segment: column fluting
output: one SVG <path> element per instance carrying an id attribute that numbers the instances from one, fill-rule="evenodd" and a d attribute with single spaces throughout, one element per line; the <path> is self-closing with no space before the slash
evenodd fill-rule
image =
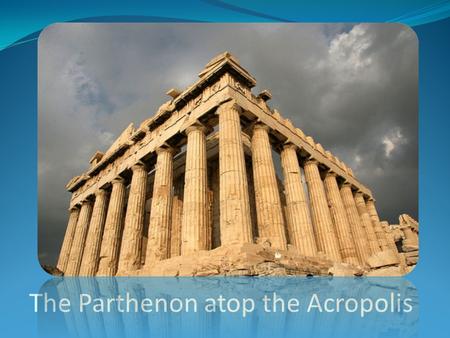
<path id="1" fill-rule="evenodd" d="M 251 141 L 252 155 L 253 175 L 255 194 L 257 218 L 258 232 L 260 238 L 269 241 L 274 248 L 285 250 L 287 246 L 283 215 L 274 164 L 273 162 L 271 145 L 269 139 L 269 127 L 259 123 L 254 126 Z"/>
<path id="2" fill-rule="evenodd" d="M 150 215 L 149 228 L 145 264 L 150 265 L 155 262 L 167 259 L 169 255 L 170 222 L 172 201 L 173 175 L 173 159 L 174 149 L 165 147 L 157 149 L 157 158 Z"/>
<path id="3" fill-rule="evenodd" d="M 383 230 L 385 231 L 387 242 L 391 251 L 400 262 L 401 260 L 400 253 L 399 253 L 392 231 L 388 222 L 386 221 L 381 221 L 380 224 Z"/>
<path id="4" fill-rule="evenodd" d="M 174 183 L 174 193 L 172 205 L 171 233 L 170 236 L 170 257 L 175 257 L 181 255 L 181 239 L 182 217 L 183 206 L 184 186 L 184 178 L 180 176 Z"/>
<path id="5" fill-rule="evenodd" d="M 65 276 L 77 276 L 79 273 L 85 242 L 91 217 L 92 211 L 92 204 L 93 204 L 91 200 L 86 200 L 82 202 L 82 203 L 80 212 L 77 223 L 74 237 L 65 274 Z"/>
<path id="6" fill-rule="evenodd" d="M 353 236 L 347 215 L 346 210 L 341 197 L 335 173 L 328 172 L 324 180 L 324 184 L 333 222 L 334 223 L 338 240 L 341 256 L 344 262 L 356 265 L 360 264 L 359 263 L 355 245 L 354 236 Z"/>
<path id="7" fill-rule="evenodd" d="M 371 255 L 371 251 L 369 245 L 367 235 L 362 224 L 350 184 L 348 183 L 344 183 L 340 190 L 341 197 L 344 205 L 355 242 L 356 251 L 358 255 L 359 261 L 362 265 L 366 265 L 366 259 Z"/>
<path id="8" fill-rule="evenodd" d="M 121 247 L 118 266 L 118 273 L 133 271 L 141 268 L 142 250 L 143 225 L 145 213 L 146 190 L 147 182 L 147 171 L 144 164 L 140 162 L 132 166 L 132 176 L 127 207 Z"/>
<path id="9" fill-rule="evenodd" d="M 309 193 L 311 209 L 311 214 L 316 236 L 316 240 L 318 251 L 322 252 L 330 259 L 334 261 L 341 261 L 340 251 L 326 196 L 323 182 L 321 178 L 318 166 L 318 162 L 315 160 L 308 160 L 304 166 L 304 171 Z"/>
<path id="10" fill-rule="evenodd" d="M 220 191 L 220 223 L 221 245 L 226 245 L 234 242 L 245 243 L 253 242 L 248 186 L 241 130 L 239 111 L 240 108 L 233 102 L 229 102 L 221 105 L 218 109 L 219 121 L 219 159 Z"/>
<path id="11" fill-rule="evenodd" d="M 382 250 L 390 250 L 390 248 L 386 234 L 385 230 L 382 228 L 379 216 L 373 199 L 368 199 L 366 202 L 366 207 L 372 222 L 375 233 L 378 240 L 379 246 L 380 246 Z"/>
<path id="12" fill-rule="evenodd" d="M 297 147 L 292 144 L 288 144 L 283 147 L 281 154 L 281 161 L 284 178 L 284 187 L 285 191 L 287 212 L 290 225 L 288 229 L 290 241 L 297 249 L 300 253 L 306 256 L 315 256 L 317 253 L 317 247 L 309 208 L 302 183 L 301 172 L 296 151 Z"/>
<path id="13" fill-rule="evenodd" d="M 208 230 L 209 225 L 208 218 L 208 201 L 207 168 L 206 145 L 205 127 L 198 125 L 194 125 L 186 128 L 187 140 L 185 181 L 183 203 L 182 226 L 182 234 L 181 251 L 182 255 L 190 254 L 199 250 L 205 250 L 209 249 L 209 245 Z"/>
<path id="14" fill-rule="evenodd" d="M 381 251 L 376 234 L 373 227 L 371 219 L 366 206 L 363 194 L 360 192 L 355 192 L 355 200 L 359 215 L 361 219 L 361 223 L 366 233 L 371 254 L 372 255 Z"/>
<path id="15" fill-rule="evenodd" d="M 71 248 L 73 241 L 75 233 L 77 221 L 79 216 L 80 210 L 79 206 L 75 206 L 69 210 L 69 218 L 63 242 L 61 247 L 57 265 L 57 267 L 62 273 L 66 270 Z"/>
<path id="16" fill-rule="evenodd" d="M 99 265 L 97 273 L 98 276 L 113 276 L 116 274 L 117 270 L 122 234 L 124 220 L 126 196 L 126 192 L 125 179 L 118 177 L 111 182 L 112 187 L 106 219 L 104 229 L 100 252 Z"/>
<path id="17" fill-rule="evenodd" d="M 94 276 L 97 271 L 102 238 L 106 216 L 108 203 L 108 197 L 109 193 L 103 189 L 99 189 L 95 195 L 95 200 L 93 208 L 92 215 L 88 231 L 79 274 L 82 276 Z"/>

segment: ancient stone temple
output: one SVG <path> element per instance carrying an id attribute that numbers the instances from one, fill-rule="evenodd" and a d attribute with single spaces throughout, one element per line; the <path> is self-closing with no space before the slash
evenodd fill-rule
<path id="1" fill-rule="evenodd" d="M 200 73 L 198 81 L 183 91 L 171 88 L 166 94 L 171 97 L 157 112 L 138 127 L 129 125 L 106 152 L 97 151 L 90 161 L 90 169 L 67 183 L 67 190 L 72 193 L 67 228 L 57 267 L 65 276 L 84 275 L 92 276 L 133 275 L 285 275 L 369 274 L 377 270 L 395 274 L 407 272 L 389 225 L 380 220 L 372 192 L 358 180 L 347 165 L 267 104 L 272 95 L 266 90 L 256 95 L 252 91 L 256 79 L 243 68 L 235 57 L 226 52 L 212 59 Z M 281 162 L 281 170 L 277 170 L 276 160 Z"/>

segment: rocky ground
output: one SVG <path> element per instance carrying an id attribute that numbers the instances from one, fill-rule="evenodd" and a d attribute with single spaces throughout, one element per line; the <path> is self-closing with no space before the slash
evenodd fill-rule
<path id="1" fill-rule="evenodd" d="M 127 276 L 214 276 L 218 275 L 225 276 L 291 276 L 295 275 L 302 276 L 402 276 L 413 270 L 417 261 L 418 253 L 417 248 L 395 258 L 388 252 L 381 252 L 370 257 L 367 265 L 363 267 L 350 264 L 333 262 L 323 256 L 313 257 L 302 256 L 292 248 L 285 250 L 276 250 L 267 245 L 261 244 L 249 244 L 238 244 L 221 247 L 208 251 L 200 251 L 194 255 L 173 257 L 137 271 L 130 272 Z M 44 264 L 43 269 L 54 276 L 61 276 L 64 274 L 56 268 Z"/>
<path id="2" fill-rule="evenodd" d="M 220 247 L 210 251 L 201 251 L 193 256 L 182 256 L 171 258 L 141 270 L 137 273 L 142 276 L 150 275 L 155 276 L 211 276 L 215 275 L 232 276 L 282 276 L 295 275 L 318 276 L 357 276 L 368 275 L 381 276 L 404 275 L 403 269 L 398 266 L 398 262 L 393 262 L 383 257 L 371 257 L 371 262 L 376 266 L 370 267 L 362 267 L 344 263 L 334 263 L 324 257 L 307 257 L 300 255 L 294 250 L 279 251 L 260 244 L 238 244 L 225 247 Z"/>

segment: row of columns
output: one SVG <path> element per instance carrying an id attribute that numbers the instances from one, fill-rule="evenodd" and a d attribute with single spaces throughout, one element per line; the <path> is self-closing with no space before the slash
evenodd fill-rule
<path id="1" fill-rule="evenodd" d="M 362 265 L 370 255 L 390 247 L 389 240 L 381 225 L 373 200 L 366 201 L 360 191 L 354 195 L 349 184 L 338 185 L 336 174 L 328 172 L 322 180 L 318 161 L 311 159 L 304 164 L 304 172 L 309 195 L 305 194 L 296 146 L 289 143 L 284 145 L 281 154 L 286 202 L 286 226 L 274 165 L 268 127 L 258 122 L 254 127 L 251 140 L 252 156 L 252 170 L 255 195 L 258 237 L 270 242 L 272 247 L 283 250 L 287 248 L 288 239 L 302 255 L 311 256 L 322 254 L 333 260 Z M 140 162 L 131 167 L 132 175 L 127 204 L 125 179 L 119 177 L 112 181 L 111 194 L 101 188 L 95 195 L 95 200 L 85 200 L 79 208 L 73 208 L 70 212 L 69 220 L 57 267 L 67 275 L 112 275 L 130 272 L 142 268 L 142 244 L 148 173 L 145 164 Z M 208 197 L 206 139 L 205 128 L 197 123 L 186 129 L 187 145 L 181 220 L 181 229 L 176 230 L 178 247 L 171 247 L 171 218 L 181 208 L 178 202 L 173 202 L 173 163 L 174 149 L 167 147 L 158 148 L 145 261 L 145 266 L 167 258 L 173 253 L 185 255 L 201 250 L 209 250 L 211 245 L 208 215 Z M 249 243 L 253 241 L 248 185 L 240 119 L 240 108 L 231 101 L 218 107 L 219 123 L 219 168 L 220 244 Z"/>
<path id="2" fill-rule="evenodd" d="M 126 186 L 123 178 L 117 178 L 112 183 L 112 189 L 108 204 L 108 194 L 106 190 L 100 189 L 95 196 L 95 202 L 89 199 L 82 203 L 81 208 L 73 208 L 70 212 L 69 222 L 58 262 L 58 268 L 68 276 L 75 275 L 109 275 L 122 274 L 142 268 L 142 243 L 148 172 L 144 164 L 139 162 L 131 168 L 132 174 L 128 202 L 125 201 Z M 186 254 L 199 250 L 206 250 L 208 246 L 207 233 L 208 212 L 207 203 L 206 144 L 205 127 L 195 125 L 187 129 L 188 141 L 184 192 L 181 237 L 181 253 Z M 166 259 L 176 248 L 172 250 L 169 242 L 172 211 L 173 163 L 174 149 L 164 147 L 157 150 L 157 156 L 146 256 L 146 264 Z M 122 222 L 126 204 L 126 211 L 122 234 Z"/>

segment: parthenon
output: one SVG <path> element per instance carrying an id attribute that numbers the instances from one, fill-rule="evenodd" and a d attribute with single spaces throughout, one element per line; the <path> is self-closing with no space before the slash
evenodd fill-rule
<path id="1" fill-rule="evenodd" d="M 341 271 L 345 274 L 366 274 L 384 267 L 395 267 L 404 274 L 408 265 L 396 243 L 402 235 L 393 231 L 388 223 L 380 220 L 372 192 L 356 178 L 351 168 L 337 157 L 268 105 L 272 93 L 265 90 L 256 95 L 251 92 L 257 81 L 230 53 L 225 52 L 212 59 L 199 74 L 199 79 L 183 91 L 171 88 L 166 94 L 171 98 L 159 108 L 155 115 L 142 122 L 136 129 L 131 123 L 105 153 L 98 151 L 91 157 L 89 170 L 69 181 L 66 187 L 71 194 L 68 223 L 56 268 L 66 276 L 172 275 L 176 276 L 293 274 L 320 275 Z M 279 156 L 282 170 L 277 170 L 274 159 Z M 418 241 L 411 246 L 417 250 Z"/>

